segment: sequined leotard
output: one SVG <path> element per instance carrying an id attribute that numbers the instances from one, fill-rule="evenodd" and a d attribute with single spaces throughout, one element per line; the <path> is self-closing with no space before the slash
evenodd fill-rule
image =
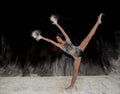
<path id="1" fill-rule="evenodd" d="M 75 49 L 75 51 L 74 55 L 71 55 L 75 58 L 77 58 L 82 56 L 82 50 L 78 47 L 80 46 L 75 46 L 70 42 L 65 42 L 64 45 L 64 51 L 69 54 L 71 54 L 69 53 L 73 50 L 71 49 Z"/>

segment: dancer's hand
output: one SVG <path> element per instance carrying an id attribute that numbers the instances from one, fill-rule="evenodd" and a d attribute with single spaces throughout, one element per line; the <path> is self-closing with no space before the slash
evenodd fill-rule
<path id="1" fill-rule="evenodd" d="M 37 42 L 38 41 L 43 38 L 42 37 L 41 34 L 40 36 L 39 34 L 36 38 Z"/>
<path id="2" fill-rule="evenodd" d="M 43 38 L 41 37 L 43 36 L 41 36 L 39 31 L 37 30 L 32 32 L 32 37 L 36 39 L 38 41 Z"/>
<path id="3" fill-rule="evenodd" d="M 51 24 L 57 24 L 58 19 L 55 15 L 51 15 L 50 19 L 53 23 Z"/>

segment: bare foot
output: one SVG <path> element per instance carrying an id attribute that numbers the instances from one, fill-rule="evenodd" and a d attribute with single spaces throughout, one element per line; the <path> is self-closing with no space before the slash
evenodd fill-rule
<path id="1" fill-rule="evenodd" d="M 66 90 L 71 89 L 74 87 L 72 86 L 67 86 L 69 87 L 65 88 Z"/>
<path id="2" fill-rule="evenodd" d="M 101 24 L 102 23 L 101 18 L 102 20 L 103 13 L 100 13 L 99 17 L 98 15 L 98 23 Z"/>

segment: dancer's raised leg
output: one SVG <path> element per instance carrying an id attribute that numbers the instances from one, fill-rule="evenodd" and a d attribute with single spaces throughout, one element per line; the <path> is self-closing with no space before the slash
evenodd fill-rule
<path id="1" fill-rule="evenodd" d="M 95 33 L 98 27 L 102 22 L 101 20 L 102 18 L 103 13 L 101 13 L 98 17 L 98 19 L 94 26 L 93 27 L 90 32 L 87 36 L 88 37 L 84 37 L 86 38 L 79 44 L 81 45 L 79 45 L 81 50 L 84 51 L 84 50 L 87 46 L 89 42 Z"/>

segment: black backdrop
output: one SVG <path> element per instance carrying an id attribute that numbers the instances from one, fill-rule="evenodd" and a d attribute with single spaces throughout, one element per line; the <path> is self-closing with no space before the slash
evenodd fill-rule
<path id="1" fill-rule="evenodd" d="M 46 37 L 50 38 L 56 41 L 55 39 L 55 35 L 59 32 L 60 32 L 55 26 L 51 24 L 49 18 L 51 14 L 55 14 L 59 16 L 59 20 L 58 21 L 59 23 L 64 29 L 70 37 L 72 41 L 75 45 L 78 45 L 82 40 L 89 32 L 92 27 L 95 23 L 97 19 L 97 16 L 102 12 L 104 13 L 103 20 L 102 18 L 102 23 L 97 30 L 97 32 L 89 44 L 84 53 L 83 62 L 87 62 L 82 65 L 84 69 L 84 67 L 88 66 L 87 71 L 86 70 L 81 68 L 80 73 L 85 75 L 89 74 L 106 74 L 105 72 L 101 72 L 101 70 L 105 71 L 106 69 L 113 68 L 116 70 L 119 68 L 119 63 L 117 63 L 117 67 L 116 69 L 116 65 L 112 64 L 111 60 L 116 60 L 116 63 L 119 59 L 119 47 L 120 27 L 119 20 L 120 22 L 119 13 L 119 9 L 117 5 L 118 4 L 109 4 L 111 3 L 105 4 L 104 2 L 98 3 L 93 4 L 89 3 L 87 6 L 87 3 L 83 3 L 71 2 L 72 4 L 69 2 L 66 3 L 61 1 L 54 1 L 54 5 L 53 2 L 47 2 L 43 3 L 31 2 L 24 3 L 20 2 L 14 2 L 14 4 L 10 4 L 13 2 L 7 3 L 3 3 L 6 4 L 2 8 L 2 28 L 3 28 L 1 36 L 1 76 L 7 75 L 6 76 L 16 75 L 21 73 L 23 74 L 21 75 L 29 75 L 31 70 L 33 73 L 33 69 L 36 74 L 43 75 L 56 75 L 52 72 L 56 70 L 52 69 L 49 69 L 54 66 L 53 62 L 57 62 L 56 60 L 58 57 L 58 61 L 63 62 L 59 60 L 64 54 L 64 53 L 57 48 L 50 44 L 42 40 L 38 41 L 40 42 L 34 41 L 36 40 L 31 37 L 31 32 L 36 29 L 40 30 L 42 35 Z M 98 66 L 98 70 L 97 72 L 89 72 L 90 68 L 91 64 Z M 15 75 L 15 70 L 11 70 L 13 65 L 18 68 Z M 66 69 L 61 69 L 64 73 L 62 74 L 57 73 L 60 75 L 66 75 L 64 70 Z M 18 70 L 23 70 L 19 73 L 18 72 L 17 74 Z M 72 62 L 71 58 L 68 62 Z M 49 67 L 45 65 L 46 64 L 50 65 Z M 33 67 L 29 69 L 28 67 L 32 66 Z M 64 67 L 68 66 L 67 65 L 67 64 L 63 66 Z M 57 66 L 60 67 L 59 63 Z M 51 70 L 50 74 L 48 71 Z M 89 62 L 93 62 L 91 63 L 89 65 Z M 9 74 L 10 71 L 14 71 L 10 73 Z M 38 67 L 39 66 L 38 70 L 36 67 Z M 71 67 L 72 69 L 72 64 Z"/>

